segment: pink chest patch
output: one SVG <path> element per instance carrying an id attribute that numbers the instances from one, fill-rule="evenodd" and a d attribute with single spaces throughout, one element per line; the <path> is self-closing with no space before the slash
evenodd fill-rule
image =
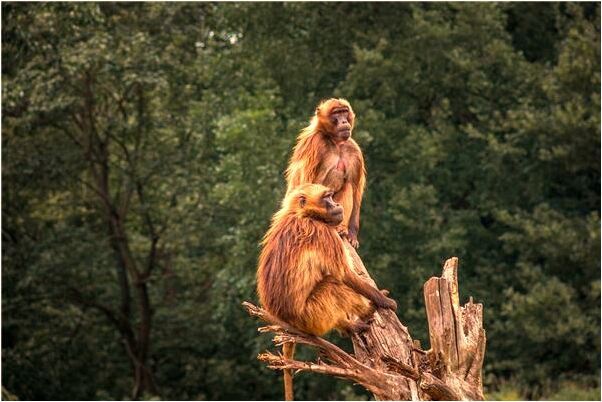
<path id="1" fill-rule="evenodd" d="M 343 171 L 344 172 L 346 168 L 346 166 L 343 158 L 339 158 L 337 165 L 337 170 Z"/>

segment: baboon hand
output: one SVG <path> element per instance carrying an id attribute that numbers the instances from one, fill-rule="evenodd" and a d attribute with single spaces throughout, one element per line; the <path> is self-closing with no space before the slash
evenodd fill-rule
<path id="1" fill-rule="evenodd" d="M 379 307 L 391 309 L 391 310 L 396 311 L 397 309 L 397 303 L 392 299 L 388 297 L 384 297 L 383 300 L 378 303 Z"/>
<path id="2" fill-rule="evenodd" d="M 348 231 L 347 227 L 344 225 L 340 225 L 336 227 L 337 232 L 342 239 L 348 239 L 349 234 Z"/>
<path id="3" fill-rule="evenodd" d="M 357 235 L 351 231 L 349 231 L 347 238 L 352 247 L 353 247 L 356 249 L 360 248 L 359 247 L 359 242 L 357 238 Z"/>
<path id="4" fill-rule="evenodd" d="M 366 322 L 361 320 L 357 320 L 351 329 L 353 333 L 360 333 L 365 331 L 371 326 Z"/>

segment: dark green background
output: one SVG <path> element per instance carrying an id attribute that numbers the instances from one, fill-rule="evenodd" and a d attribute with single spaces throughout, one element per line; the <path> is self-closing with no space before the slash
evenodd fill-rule
<path id="1" fill-rule="evenodd" d="M 254 277 L 259 242 L 284 192 L 283 172 L 296 136 L 321 98 L 347 97 L 358 115 L 354 137 L 365 152 L 368 177 L 361 218 L 360 255 L 379 284 L 390 290 L 413 337 L 429 343 L 421 287 L 449 256 L 459 256 L 462 303 L 470 295 L 483 304 L 488 341 L 484 370 L 485 391 L 490 398 L 600 398 L 600 3 L 121 3 L 2 3 L 2 382 L 4 399 L 122 399 L 131 396 L 133 379 L 119 333 L 98 306 L 116 310 L 121 303 L 116 262 L 101 197 L 86 185 L 97 162 L 86 149 L 92 123 L 109 162 L 108 191 L 114 201 L 136 188 L 122 221 L 135 262 L 146 265 L 152 236 L 148 219 L 160 233 L 152 273 L 146 280 L 153 315 L 149 361 L 163 399 L 281 399 L 280 376 L 255 360 L 256 354 L 271 346 L 269 337 L 256 334 L 257 324 L 239 306 L 244 299 L 256 302 Z M 295 382 L 298 399 L 356 399 L 370 396 L 357 385 L 318 375 L 300 374 Z M 139 312 L 134 301 L 127 322 L 138 326 Z M 298 357 L 313 359 L 312 351 L 300 351 Z"/>

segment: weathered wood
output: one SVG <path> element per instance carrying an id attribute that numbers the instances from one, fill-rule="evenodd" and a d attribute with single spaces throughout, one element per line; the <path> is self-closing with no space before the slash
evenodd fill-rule
<path id="1" fill-rule="evenodd" d="M 458 259 L 454 257 L 446 261 L 441 278 L 430 278 L 424 286 L 424 295 L 429 327 L 431 367 L 434 369 L 433 374 L 453 390 L 459 399 L 483 400 L 481 367 L 483 363 L 485 347 L 485 331 L 482 324 L 482 304 L 473 304 L 472 299 L 464 306 L 460 307 L 459 300 L 457 276 Z"/>
<path id="2" fill-rule="evenodd" d="M 374 394 L 387 396 L 391 401 L 390 390 L 395 388 L 399 379 L 393 374 L 373 369 L 338 347 L 322 338 L 304 333 L 273 316 L 268 312 L 247 302 L 243 302 L 243 305 L 251 315 L 273 324 L 273 325 L 259 328 L 259 332 L 273 332 L 277 333 L 273 340 L 277 347 L 284 343 L 291 342 L 313 346 L 319 350 L 321 358 L 318 362 L 304 362 L 287 359 L 280 355 L 276 355 L 270 352 L 263 353 L 258 356 L 259 360 L 268 363 L 268 368 L 282 370 L 286 369 L 307 371 L 330 375 L 350 380 L 361 385 Z"/>
<path id="3" fill-rule="evenodd" d="M 377 309 L 367 331 L 353 335 L 354 356 L 323 339 L 303 333 L 265 311 L 247 302 L 242 303 L 251 314 L 273 325 L 259 328 L 259 332 L 275 332 L 274 343 L 279 346 L 286 342 L 292 342 L 309 345 L 318 349 L 321 357 L 317 362 L 303 362 L 289 359 L 267 352 L 259 355 L 258 359 L 268 363 L 268 368 L 281 370 L 286 369 L 308 371 L 335 376 L 350 380 L 363 386 L 373 394 L 376 400 L 483 400 L 481 371 L 485 348 L 485 332 L 482 326 L 482 304 L 473 304 L 472 299 L 464 306 L 460 307 L 457 277 L 458 260 L 454 257 L 446 261 L 441 277 L 429 279 L 424 286 L 424 293 L 429 329 L 431 349 L 423 352 L 418 341 L 412 339 L 407 329 L 391 310 Z M 357 253 L 349 246 L 358 275 L 373 285 L 374 283 Z"/>
<path id="4" fill-rule="evenodd" d="M 407 328 L 399 320 L 393 311 L 386 309 L 378 309 L 375 313 L 369 329 L 361 334 L 352 336 L 352 340 L 356 357 L 365 364 L 377 370 L 386 370 L 387 365 L 385 361 L 395 360 L 405 365 L 413 367 L 414 363 L 412 358 L 413 342 Z M 402 377 L 386 395 L 374 395 L 376 400 L 419 400 L 418 389 L 416 382 Z M 353 259 L 355 269 L 360 277 L 377 287 L 356 251 L 350 244 L 345 243 Z"/>

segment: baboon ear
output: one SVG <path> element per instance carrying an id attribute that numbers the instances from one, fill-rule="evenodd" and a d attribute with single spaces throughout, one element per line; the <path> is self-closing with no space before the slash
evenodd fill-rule
<path id="1" fill-rule="evenodd" d="M 315 111 L 315 115 L 318 115 L 319 113 L 319 108 L 316 108 Z"/>
<path id="2" fill-rule="evenodd" d="M 299 205 L 301 208 L 305 208 L 304 207 L 306 203 L 306 199 L 304 195 L 300 195 L 302 196 L 299 196 Z"/>

